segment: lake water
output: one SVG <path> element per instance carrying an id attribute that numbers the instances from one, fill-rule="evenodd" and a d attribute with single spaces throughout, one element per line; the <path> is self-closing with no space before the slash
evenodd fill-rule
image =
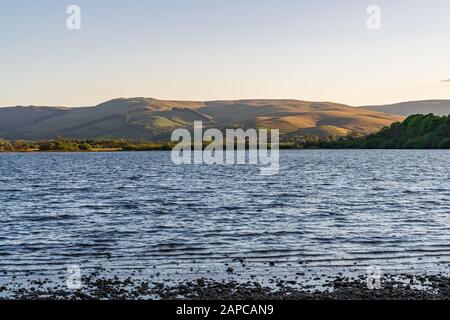
<path id="1" fill-rule="evenodd" d="M 431 273 L 448 273 L 450 262 L 450 151 L 360 150 L 307 150 L 303 151 L 281 151 L 279 176 L 260 176 L 258 166 L 176 166 L 172 164 L 169 152 L 0 154 L 0 281 L 9 282 L 28 277 L 63 277 L 68 265 L 78 264 L 84 273 L 96 267 L 103 267 L 107 276 L 149 276 L 169 280 L 207 276 L 212 278 L 250 276 L 266 279 L 272 275 L 287 276 L 300 272 L 311 274 L 334 274 L 338 272 L 363 272 L 368 266 L 378 266 L 384 272 Z M 226 274 L 229 265 L 236 271 L 231 275 Z M 245 267 L 234 259 L 245 258 Z"/>

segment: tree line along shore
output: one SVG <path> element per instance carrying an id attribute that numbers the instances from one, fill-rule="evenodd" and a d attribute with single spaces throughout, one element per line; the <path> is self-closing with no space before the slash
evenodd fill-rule
<path id="1" fill-rule="evenodd" d="M 350 136 L 342 137 L 332 137 L 320 138 L 316 136 L 306 136 L 290 140 L 285 140 L 281 136 L 280 149 L 401 149 L 450 149 L 450 116 L 436 116 L 432 114 L 424 115 L 419 114 L 410 116 L 402 122 L 396 122 L 374 134 L 361 137 Z M 103 139 L 99 140 L 81 139 L 69 139 L 61 137 L 53 140 L 30 141 L 24 140 L 16 140 L 12 141 L 0 139 L 0 152 L 90 152 L 123 151 L 158 151 L 171 150 L 178 142 L 154 142 L 141 140 L 135 141 L 124 139 Z"/>
<path id="2" fill-rule="evenodd" d="M 53 140 L 32 141 L 20 140 L 9 141 L 0 139 L 0 152 L 97 152 L 120 151 L 141 151 L 164 150 L 171 150 L 173 144 L 169 143 L 161 143 L 145 141 L 131 141 L 124 139 L 104 139 L 100 140 L 78 139 L 57 138 Z"/>

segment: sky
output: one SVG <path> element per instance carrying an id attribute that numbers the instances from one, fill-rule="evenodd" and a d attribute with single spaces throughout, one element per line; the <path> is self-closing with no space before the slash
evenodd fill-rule
<path id="1" fill-rule="evenodd" d="M 177 100 L 211 100 L 257 98 L 284 98 L 317 101 L 331 101 L 357 106 L 427 99 L 450 99 L 450 76 L 450 0 L 304 0 L 94 0 L 6 0 L 0 2 L 0 106 L 30 105 L 75 106 L 91 106 L 118 97 L 148 97 Z M 67 29 L 68 5 L 77 5 L 81 10 L 81 30 Z M 369 29 L 367 7 L 374 4 L 381 9 L 380 29 Z"/>

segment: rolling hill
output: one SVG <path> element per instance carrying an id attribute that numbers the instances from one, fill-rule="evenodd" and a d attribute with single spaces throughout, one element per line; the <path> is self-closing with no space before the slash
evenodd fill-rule
<path id="1" fill-rule="evenodd" d="M 387 105 L 369 106 L 364 106 L 360 108 L 362 108 L 375 111 L 388 113 L 393 114 L 408 116 L 416 114 L 428 114 L 432 113 L 436 115 L 442 116 L 450 114 L 450 100 L 425 100 L 421 101 L 413 101 Z"/>
<path id="2" fill-rule="evenodd" d="M 109 101 L 93 107 L 68 108 L 60 107 L 10 107 L 0 108 L 0 138 L 15 140 L 21 139 L 28 140 L 53 139 L 58 137 L 86 139 L 115 138 L 138 139 L 161 141 L 169 139 L 172 131 L 177 128 L 191 128 L 194 120 L 202 120 L 205 128 L 212 127 L 221 129 L 230 128 L 279 128 L 282 135 L 294 137 L 307 135 L 326 136 L 344 136 L 352 133 L 363 134 L 373 133 L 394 122 L 404 120 L 403 116 L 390 114 L 328 102 L 313 102 L 294 100 L 247 100 L 225 101 L 167 101 L 148 98 L 123 98 Z"/>

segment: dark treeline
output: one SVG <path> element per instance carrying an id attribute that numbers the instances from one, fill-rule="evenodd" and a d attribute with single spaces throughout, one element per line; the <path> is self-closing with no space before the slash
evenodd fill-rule
<path id="1" fill-rule="evenodd" d="M 394 123 L 390 126 L 384 128 L 377 133 L 359 138 L 354 138 L 348 137 L 344 138 L 340 138 L 334 141 L 327 141 L 311 142 L 303 144 L 302 147 L 307 148 L 350 148 L 373 149 L 450 149 L 450 116 L 436 116 L 432 114 L 424 115 L 419 114 L 410 116 L 401 123 Z"/>

